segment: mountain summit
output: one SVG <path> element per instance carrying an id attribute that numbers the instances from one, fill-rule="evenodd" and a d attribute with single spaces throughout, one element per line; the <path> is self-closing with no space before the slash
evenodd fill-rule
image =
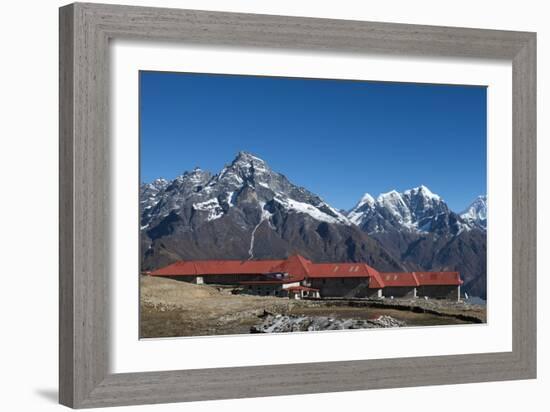
<path id="1" fill-rule="evenodd" d="M 472 226 L 485 230 L 487 225 L 487 196 L 478 196 L 470 205 L 467 209 L 463 211 L 460 215 L 462 219 Z"/>

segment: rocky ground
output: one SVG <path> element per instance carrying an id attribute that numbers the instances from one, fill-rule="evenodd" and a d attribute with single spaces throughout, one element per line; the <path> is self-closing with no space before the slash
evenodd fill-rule
<path id="1" fill-rule="evenodd" d="M 232 289 L 207 285 L 196 285 L 168 279 L 141 276 L 140 281 L 141 302 L 140 321 L 140 338 L 239 334 L 274 332 L 345 329 L 405 326 L 429 326 L 481 322 L 484 318 L 484 311 L 479 308 L 470 308 L 466 305 L 437 301 L 410 301 L 386 300 L 382 302 L 348 301 L 325 301 L 291 300 L 284 298 L 241 295 L 233 295 Z M 481 318 L 476 321 L 471 314 Z"/>
<path id="2" fill-rule="evenodd" d="M 251 328 L 251 333 L 269 333 L 292 332 L 315 331 L 333 330 L 356 329 L 378 328 L 399 327 L 404 326 L 405 322 L 396 320 L 390 316 L 382 315 L 375 319 L 340 319 L 331 317 L 294 315 L 266 314 L 260 324 L 256 325 Z"/>

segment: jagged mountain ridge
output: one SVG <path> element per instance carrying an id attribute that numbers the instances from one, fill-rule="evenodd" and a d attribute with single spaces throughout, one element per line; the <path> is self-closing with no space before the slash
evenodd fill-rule
<path id="1" fill-rule="evenodd" d="M 347 216 L 351 222 L 360 227 L 369 234 L 386 232 L 395 230 L 415 233 L 450 233 L 455 235 L 464 230 L 471 230 L 474 226 L 470 224 L 459 215 L 451 210 L 443 199 L 439 195 L 432 193 L 425 185 L 420 186 L 400 193 L 394 190 L 379 195 L 376 199 L 367 193 L 362 198 L 353 209 L 348 212 Z"/>
<path id="2" fill-rule="evenodd" d="M 266 162 L 250 153 L 240 152 L 234 160 L 215 175 L 197 168 L 178 177 L 170 182 L 160 179 L 148 184 L 143 184 L 140 189 L 142 269 L 146 270 L 180 259 L 237 259 L 284 258 L 295 252 L 317 261 L 364 261 L 383 270 L 395 270 L 404 269 L 402 265 L 379 244 L 356 226 L 343 214 L 306 189 L 290 182 L 285 176 L 270 169 Z"/>
<path id="3" fill-rule="evenodd" d="M 376 199 L 367 193 L 347 215 L 349 219 L 376 240 L 405 266 L 410 270 L 458 270 L 465 281 L 465 290 L 471 294 L 485 298 L 487 293 L 486 288 L 486 196 L 479 196 L 465 212 L 458 214 L 452 211 L 441 197 L 433 193 L 424 185 L 401 193 L 393 191 L 379 195 Z"/>

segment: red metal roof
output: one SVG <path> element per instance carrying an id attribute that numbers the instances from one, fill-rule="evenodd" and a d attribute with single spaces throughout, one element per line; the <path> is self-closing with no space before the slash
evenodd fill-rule
<path id="1" fill-rule="evenodd" d="M 458 272 L 392 272 L 380 273 L 375 269 L 364 263 L 314 263 L 299 255 L 294 255 L 285 260 L 249 260 L 245 261 L 233 260 L 211 260 L 179 261 L 149 273 L 153 276 L 185 276 L 250 274 L 267 275 L 277 273 L 286 273 L 289 277 L 282 279 L 267 279 L 265 280 L 286 283 L 299 281 L 309 278 L 334 278 L 369 277 L 369 288 L 400 287 L 431 285 L 459 285 L 463 284 Z"/>
<path id="2" fill-rule="evenodd" d="M 311 261 L 299 255 L 293 255 L 287 259 L 282 261 L 276 266 L 271 269 L 273 273 L 279 272 L 283 273 L 287 273 L 293 277 L 302 279 L 310 276 L 309 268 L 313 265 Z"/>
<path id="3" fill-rule="evenodd" d="M 460 277 L 459 272 L 415 272 L 416 277 L 418 280 L 420 286 L 425 285 L 462 285 L 463 281 Z"/>
<path id="4" fill-rule="evenodd" d="M 322 263 L 318 264 L 311 264 L 309 270 L 309 278 L 326 278 L 359 277 L 367 277 L 372 276 L 378 272 L 373 268 L 364 263 Z"/>
<path id="5" fill-rule="evenodd" d="M 459 285 L 463 284 L 458 272 L 387 272 L 379 274 L 385 287 L 412 287 L 426 285 Z"/>
<path id="6" fill-rule="evenodd" d="M 193 261 L 179 261 L 174 263 L 156 270 L 150 272 L 150 276 L 172 276 L 176 275 L 191 276 L 195 276 L 197 273 L 196 268 Z"/>
<path id="7" fill-rule="evenodd" d="M 414 272 L 385 272 L 379 274 L 385 287 L 415 287 L 420 286 Z"/>
<path id="8" fill-rule="evenodd" d="M 198 260 L 194 261 L 179 261 L 150 273 L 154 276 L 193 276 L 210 274 L 211 275 L 255 274 L 275 273 L 277 271 L 272 269 L 285 261 L 281 260 L 259 260 L 255 261 L 251 260 L 247 261 L 229 260 Z"/>
<path id="9" fill-rule="evenodd" d="M 368 287 L 372 289 L 379 289 L 384 287 L 385 286 L 380 274 L 381 273 L 376 272 L 369 280 L 369 285 Z"/>

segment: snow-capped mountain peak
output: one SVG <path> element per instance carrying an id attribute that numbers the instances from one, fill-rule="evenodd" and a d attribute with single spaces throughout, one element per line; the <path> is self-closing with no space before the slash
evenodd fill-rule
<path id="1" fill-rule="evenodd" d="M 181 175 L 177 177 L 174 181 L 179 183 L 196 184 L 204 184 L 205 180 L 209 180 L 211 177 L 210 173 L 199 168 L 200 167 L 196 167 L 191 171 L 186 171 Z"/>
<path id="2" fill-rule="evenodd" d="M 365 193 L 360 200 L 356 206 L 357 207 L 359 207 L 365 204 L 373 205 L 375 202 L 375 198 L 368 193 Z"/>
<path id="3" fill-rule="evenodd" d="M 243 163 L 254 164 L 259 164 L 266 165 L 266 162 L 262 159 L 257 156 L 256 156 L 249 152 L 244 151 L 240 151 L 235 158 L 232 163 L 233 164 Z"/>
<path id="4" fill-rule="evenodd" d="M 430 199 L 436 201 L 440 201 L 441 197 L 438 195 L 433 193 L 428 187 L 424 185 L 423 185 L 418 186 L 418 187 L 404 191 L 404 195 L 411 196 L 417 196 L 419 195 L 425 198 Z"/>
<path id="5" fill-rule="evenodd" d="M 469 207 L 460 214 L 461 218 L 468 223 L 479 227 L 485 229 L 487 224 L 487 195 L 480 195 L 471 203 Z"/>
<path id="6" fill-rule="evenodd" d="M 152 186 L 160 190 L 164 189 L 168 184 L 169 183 L 166 179 L 162 178 L 158 178 L 154 180 L 151 183 Z"/>
<path id="7" fill-rule="evenodd" d="M 388 192 L 379 194 L 378 198 L 377 196 L 377 201 L 379 202 L 386 201 L 392 199 L 399 199 L 401 198 L 401 194 L 394 189 Z"/>
<path id="8" fill-rule="evenodd" d="M 410 226 L 412 223 L 412 217 L 410 209 L 401 193 L 400 193 L 395 190 L 391 190 L 390 192 L 384 193 L 379 195 L 377 199 L 377 204 L 384 208 L 399 221 L 398 222 L 406 226 Z"/>
<path id="9" fill-rule="evenodd" d="M 377 201 L 373 196 L 366 192 L 352 210 L 347 213 L 347 217 L 351 223 L 356 224 L 354 225 L 360 226 L 361 222 L 364 217 L 364 211 L 372 209 L 375 205 Z"/>
<path id="10" fill-rule="evenodd" d="M 225 166 L 215 178 L 209 183 L 209 187 L 218 184 L 231 185 L 234 189 L 244 185 L 252 187 L 260 186 L 269 187 L 270 182 L 273 180 L 274 174 L 264 160 L 250 153 L 241 151 L 230 164 Z"/>
<path id="11" fill-rule="evenodd" d="M 294 213 L 306 215 L 315 220 L 324 222 L 351 225 L 347 217 L 326 203 L 321 198 L 301 187 L 294 185 L 283 175 L 272 170 L 263 159 L 248 152 L 239 152 L 231 163 L 227 165 L 217 174 L 213 175 L 199 168 L 186 172 L 172 181 L 164 184 L 163 188 L 155 191 L 146 202 L 142 202 L 142 228 L 150 228 L 172 213 L 191 213 L 190 219 L 197 225 L 220 219 L 230 213 L 235 207 L 239 209 L 244 208 L 250 213 L 251 208 L 258 210 L 263 219 L 269 218 L 270 214 L 266 211 L 266 207 L 284 209 L 286 213 Z M 145 197 L 148 185 L 142 185 L 142 193 Z M 250 219 L 255 219 L 251 214 Z"/>
<path id="12" fill-rule="evenodd" d="M 376 203 L 376 199 L 371 195 L 369 193 L 365 193 L 359 201 L 354 207 L 352 210 L 356 210 L 367 207 L 371 207 Z"/>
<path id="13" fill-rule="evenodd" d="M 440 230 L 449 230 L 456 233 L 467 228 L 458 221 L 457 215 L 452 212 L 440 196 L 434 193 L 425 184 L 420 186 L 400 192 L 393 190 L 381 194 L 374 200 L 373 196 L 363 197 L 348 214 L 350 221 L 370 233 L 376 233 L 397 230 L 422 233 Z"/>
<path id="14" fill-rule="evenodd" d="M 227 170 L 245 174 L 268 172 L 269 168 L 266 162 L 262 159 L 250 153 L 241 151 L 237 155 L 230 165 L 225 169 Z"/>

